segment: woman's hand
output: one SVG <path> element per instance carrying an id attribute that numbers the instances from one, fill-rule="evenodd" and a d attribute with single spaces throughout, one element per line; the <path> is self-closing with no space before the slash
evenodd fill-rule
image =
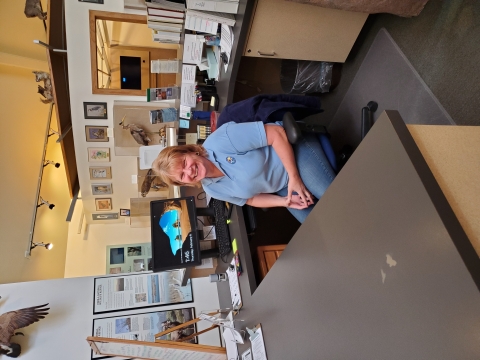
<path id="1" fill-rule="evenodd" d="M 314 203 L 313 202 L 312 195 L 305 186 L 299 175 L 297 175 L 289 178 L 288 187 L 288 194 L 286 200 L 287 207 L 293 207 L 289 204 L 294 201 L 294 196 L 298 196 L 302 203 L 306 204 L 305 208 Z M 293 192 L 295 192 L 299 195 L 293 195 Z M 298 203 L 298 201 L 295 202 Z"/>
<path id="2" fill-rule="evenodd" d="M 288 205 L 287 203 L 288 199 L 286 196 L 285 201 L 286 207 L 290 207 L 291 208 L 301 210 L 306 208 L 310 205 L 314 203 L 312 202 L 307 203 L 302 200 L 299 195 L 292 195 L 290 199 Z"/>

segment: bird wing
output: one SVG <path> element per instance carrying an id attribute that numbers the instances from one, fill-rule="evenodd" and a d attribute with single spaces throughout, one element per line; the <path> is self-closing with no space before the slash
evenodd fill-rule
<path id="1" fill-rule="evenodd" d="M 141 193 L 142 197 L 146 197 L 150 189 L 151 185 L 153 181 L 156 177 L 153 173 L 153 170 L 151 169 L 150 168 L 146 175 L 141 187 Z"/>
<path id="2" fill-rule="evenodd" d="M 43 304 L 43 305 L 31 307 L 5 313 L 0 316 L 0 343 L 5 345 L 10 346 L 10 338 L 12 337 L 16 330 L 27 326 L 44 318 L 48 313 L 49 308 L 44 308 L 49 304 Z"/>

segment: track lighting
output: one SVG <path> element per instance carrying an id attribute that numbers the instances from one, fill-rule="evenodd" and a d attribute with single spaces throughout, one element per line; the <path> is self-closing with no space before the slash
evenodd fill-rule
<path id="1" fill-rule="evenodd" d="M 31 248 L 32 249 L 33 249 L 38 246 L 41 246 L 46 248 L 47 250 L 51 250 L 53 248 L 53 244 L 51 243 L 44 244 L 43 242 L 39 243 L 32 243 Z"/>
<path id="2" fill-rule="evenodd" d="M 49 160 L 45 160 L 43 167 L 44 165 L 44 167 L 48 165 L 50 165 L 50 164 L 55 166 L 55 168 L 59 168 L 61 165 L 60 163 Z"/>
<path id="3" fill-rule="evenodd" d="M 51 211 L 55 206 L 54 204 L 50 204 L 49 202 L 45 200 L 41 197 L 40 198 L 40 204 L 37 204 L 37 208 L 42 206 L 44 205 L 48 205 L 48 207 Z"/>

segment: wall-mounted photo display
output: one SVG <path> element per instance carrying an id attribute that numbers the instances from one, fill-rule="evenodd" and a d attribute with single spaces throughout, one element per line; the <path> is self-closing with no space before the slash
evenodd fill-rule
<path id="1" fill-rule="evenodd" d="M 92 220 L 114 220 L 119 218 L 119 214 L 117 213 L 102 213 L 100 214 L 92 214 Z"/>
<path id="2" fill-rule="evenodd" d="M 91 180 L 95 180 L 110 179 L 112 178 L 111 170 L 111 166 L 91 166 L 93 167 L 89 167 L 90 177 Z"/>
<path id="3" fill-rule="evenodd" d="M 88 152 L 88 161 L 91 162 L 109 162 L 110 160 L 110 148 L 101 147 L 97 148 L 90 147 L 92 148 L 87 148 Z"/>
<path id="4" fill-rule="evenodd" d="M 113 192 L 111 183 L 106 183 L 104 184 L 93 184 L 91 185 L 92 189 L 92 195 L 105 195 L 112 194 Z"/>
<path id="5" fill-rule="evenodd" d="M 84 118 L 87 119 L 106 119 L 108 118 L 107 113 L 107 103 L 103 102 L 85 102 L 83 103 L 84 109 Z"/>
<path id="6" fill-rule="evenodd" d="M 93 126 L 87 125 L 89 126 L 85 126 L 86 140 L 88 142 L 108 142 L 109 140 L 108 136 L 107 135 L 107 131 L 108 127 L 106 126 Z"/>
<path id="7" fill-rule="evenodd" d="M 155 342 L 154 335 L 178 325 L 183 324 L 195 318 L 195 313 L 194 308 L 183 308 L 181 309 L 134 314 L 103 318 L 97 318 L 93 320 L 92 336 L 111 338 L 126 339 L 140 341 Z M 180 341 L 190 343 L 197 343 L 197 337 L 191 339 L 182 341 L 182 340 L 196 332 L 196 324 L 192 324 L 184 328 L 166 335 L 159 338 L 161 340 Z M 102 359 L 111 357 L 100 354 L 96 354 L 92 351 L 91 359 Z"/>
<path id="8" fill-rule="evenodd" d="M 112 205 L 111 198 L 96 198 L 95 200 L 96 210 L 99 211 L 107 211 L 112 210 Z"/>
<path id="9" fill-rule="evenodd" d="M 146 273 L 122 275 L 114 275 L 103 277 L 94 278 L 93 314 L 97 314 L 101 313 L 143 308 L 193 302 L 193 294 L 191 280 L 189 279 L 186 286 L 181 286 L 184 274 L 184 270 L 173 270 L 169 271 L 154 273 Z M 115 298 L 115 302 L 110 300 Z"/>
<path id="10" fill-rule="evenodd" d="M 106 250 L 106 274 L 113 274 L 137 272 L 152 270 L 152 260 L 151 243 L 137 243 L 135 244 L 109 245 Z"/>
<path id="11" fill-rule="evenodd" d="M 120 216 L 130 216 L 130 209 L 120 209 Z"/>

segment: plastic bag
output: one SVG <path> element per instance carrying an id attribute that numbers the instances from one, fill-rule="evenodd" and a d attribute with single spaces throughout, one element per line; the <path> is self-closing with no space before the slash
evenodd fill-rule
<path id="1" fill-rule="evenodd" d="M 283 60 L 280 78 L 282 88 L 285 93 L 297 94 L 310 93 L 321 93 L 328 92 L 331 86 L 333 63 L 329 62 L 321 62 L 298 60 Z"/>

